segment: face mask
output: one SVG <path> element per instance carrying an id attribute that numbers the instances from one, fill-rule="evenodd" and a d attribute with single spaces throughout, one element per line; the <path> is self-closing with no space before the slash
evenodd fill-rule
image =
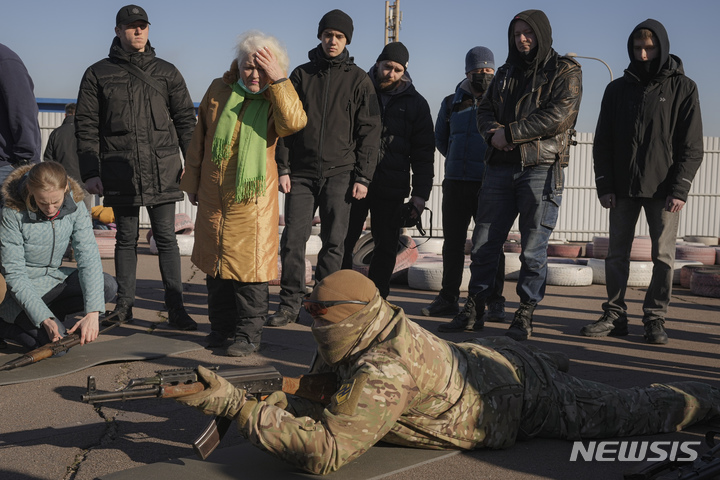
<path id="1" fill-rule="evenodd" d="M 485 73 L 472 73 L 471 76 L 470 82 L 473 88 L 478 91 L 483 92 L 487 90 L 495 74 Z"/>
<path id="2" fill-rule="evenodd" d="M 244 84 L 240 78 L 237 82 L 244 91 L 249 94 L 256 95 L 263 93 L 269 86 L 269 82 L 261 89 L 257 92 L 253 92 L 248 89 Z"/>

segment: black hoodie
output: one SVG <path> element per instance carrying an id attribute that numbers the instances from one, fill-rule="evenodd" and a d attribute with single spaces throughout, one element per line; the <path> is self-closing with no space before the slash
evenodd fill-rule
<path id="1" fill-rule="evenodd" d="M 632 32 L 628 40 L 629 67 L 623 76 L 609 84 L 604 95 L 595 135 L 593 151 L 598 197 L 612 192 L 619 197 L 662 198 L 669 196 L 686 201 L 691 184 L 703 158 L 702 124 L 697 85 L 685 75 L 681 60 L 670 52 L 667 32 L 660 22 L 648 18 L 632 30 L 647 29 L 651 31 L 659 49 L 657 66 L 651 65 L 647 68 L 634 58 Z"/>
<path id="2" fill-rule="evenodd" d="M 552 30 L 547 16 L 541 10 L 527 10 L 515 16 L 511 22 L 508 31 L 509 52 L 506 63 L 499 68 L 477 111 L 477 129 L 484 137 L 488 145 L 485 161 L 489 163 L 521 163 L 524 167 L 553 164 L 558 160 L 563 167 L 567 164 L 569 140 L 568 133 L 575 125 L 582 92 L 582 76 L 579 64 L 572 59 L 559 56 L 552 47 Z M 528 55 L 523 55 L 517 50 L 513 33 L 514 25 L 519 20 L 524 21 L 533 28 L 538 46 Z M 504 127 L 506 140 L 516 146 L 510 153 L 492 148 L 490 129 Z"/>

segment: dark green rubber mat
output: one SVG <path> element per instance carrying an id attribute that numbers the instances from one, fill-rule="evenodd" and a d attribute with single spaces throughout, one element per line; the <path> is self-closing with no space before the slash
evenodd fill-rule
<path id="1" fill-rule="evenodd" d="M 0 385 L 14 384 L 56 377 L 76 372 L 99 364 L 116 361 L 124 361 L 147 360 L 204 348 L 197 343 L 141 333 L 137 333 L 126 337 L 101 341 L 97 341 L 81 346 L 73 347 L 63 356 L 46 359 L 39 362 L 14 369 L 0 372 Z M 14 355 L 0 355 L 0 365 L 5 363 L 21 356 L 19 353 Z"/>

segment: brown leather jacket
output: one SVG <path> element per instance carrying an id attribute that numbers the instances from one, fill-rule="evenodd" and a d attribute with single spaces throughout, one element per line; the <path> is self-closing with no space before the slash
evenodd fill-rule
<path id="1" fill-rule="evenodd" d="M 504 126 L 509 128 L 513 143 L 519 146 L 523 166 L 532 166 L 544 164 L 552 164 L 559 160 L 562 167 L 567 165 L 571 133 L 576 121 L 582 94 L 582 75 L 580 65 L 572 59 L 560 56 L 552 49 L 545 61 L 541 63 L 515 107 L 515 120 L 506 125 L 502 118 L 507 87 L 515 66 L 506 64 L 499 68 L 487 93 L 483 98 L 478 108 L 477 115 L 477 127 L 488 143 L 488 156 L 492 155 L 491 136 L 489 130 Z"/>

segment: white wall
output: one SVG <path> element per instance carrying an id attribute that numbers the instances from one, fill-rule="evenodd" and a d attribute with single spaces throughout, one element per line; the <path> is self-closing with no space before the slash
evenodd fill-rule
<path id="1" fill-rule="evenodd" d="M 553 238 L 574 241 L 591 241 L 594 235 L 608 235 L 608 216 L 597 200 L 592 162 L 592 149 L 593 133 L 577 133 L 577 145 L 571 149 L 570 165 L 566 170 L 565 192 Z M 720 236 L 720 148 L 720 137 L 705 137 L 705 155 L 703 163 L 695 178 L 687 204 L 681 213 L 678 236 L 694 235 L 699 236 Z M 433 211 L 433 236 L 442 236 L 441 186 L 443 175 L 444 157 L 436 151 L 435 157 L 435 180 L 430 200 L 427 206 Z M 43 151 L 50 132 L 62 123 L 64 114 L 41 112 L 39 118 L 42 133 Z M 195 220 L 196 209 L 186 200 L 177 204 L 177 213 L 187 213 Z M 647 225 L 642 214 L 636 228 L 636 235 L 648 235 Z M 144 209 L 141 212 L 141 227 L 150 228 L 149 219 Z M 429 215 L 426 211 L 423 217 L 423 225 L 429 233 Z M 279 193 L 280 199 L 280 213 L 284 208 L 283 195 Z M 517 231 L 517 221 L 513 229 Z"/>

